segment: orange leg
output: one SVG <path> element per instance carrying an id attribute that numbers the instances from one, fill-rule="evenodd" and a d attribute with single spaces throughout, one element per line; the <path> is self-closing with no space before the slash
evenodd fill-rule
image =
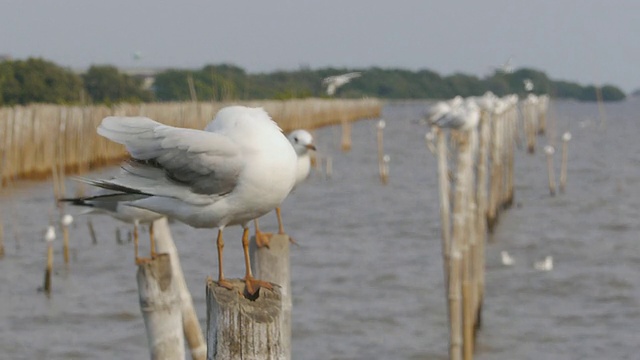
<path id="1" fill-rule="evenodd" d="M 233 287 L 229 282 L 225 280 L 223 270 L 223 251 L 224 245 L 223 234 L 223 230 L 219 228 L 218 232 L 217 241 L 218 260 L 219 274 L 218 281 L 218 285 L 226 288 L 232 291 Z"/>
<path id="2" fill-rule="evenodd" d="M 137 221 L 135 221 L 134 224 L 133 236 L 134 244 L 134 255 L 135 263 L 136 265 L 140 265 L 143 261 L 143 259 L 139 258 L 139 251 L 138 246 L 139 248 L 138 231 L 138 225 L 139 225 Z"/>
<path id="3" fill-rule="evenodd" d="M 279 228 L 279 234 L 285 234 L 285 231 L 284 231 L 280 207 L 276 207 L 276 212 Z"/>
<path id="4" fill-rule="evenodd" d="M 259 230 L 259 228 L 258 219 L 254 219 L 256 245 L 260 248 L 264 247 L 269 248 L 269 246 L 270 240 L 273 234 L 269 233 L 265 233 Z"/>
<path id="5" fill-rule="evenodd" d="M 252 274 L 250 262 L 249 251 L 249 228 L 245 227 L 243 232 L 243 236 L 242 241 L 245 260 L 246 275 L 244 279 L 245 281 L 247 292 L 251 295 L 255 294 L 260 288 L 260 287 L 264 287 L 271 290 L 273 288 L 271 283 L 255 279 Z"/>

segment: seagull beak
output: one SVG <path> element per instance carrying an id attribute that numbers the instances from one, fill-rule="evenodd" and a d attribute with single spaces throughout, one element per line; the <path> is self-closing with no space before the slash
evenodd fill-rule
<path id="1" fill-rule="evenodd" d="M 315 151 L 316 149 L 315 145 L 311 144 L 307 144 L 305 147 L 308 149 L 313 150 Z"/>

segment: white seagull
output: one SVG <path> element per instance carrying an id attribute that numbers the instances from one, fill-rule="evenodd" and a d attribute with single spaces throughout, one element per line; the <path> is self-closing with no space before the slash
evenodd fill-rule
<path id="1" fill-rule="evenodd" d="M 149 224 L 150 248 L 150 259 L 155 258 L 155 242 L 153 228 L 153 222 L 165 216 L 164 215 L 148 210 L 141 208 L 130 206 L 131 201 L 137 198 L 133 195 L 120 193 L 104 189 L 100 189 L 91 196 L 87 197 L 61 199 L 60 201 L 70 202 L 72 205 L 84 207 L 89 209 L 82 214 L 106 214 L 120 221 L 134 225 L 133 240 L 134 238 L 134 255 L 135 263 L 138 265 L 148 260 L 138 257 L 138 229 L 140 224 Z M 142 199 L 144 196 L 138 196 L 137 199 Z"/>
<path id="2" fill-rule="evenodd" d="M 270 283 L 258 280 L 252 276 L 248 249 L 249 243 L 248 222 L 267 213 L 279 205 L 293 188 L 296 178 L 296 154 L 293 148 L 278 126 L 262 108 L 252 108 L 241 106 L 230 106 L 220 110 L 213 121 L 207 125 L 204 131 L 167 126 L 145 117 L 106 117 L 98 128 L 98 134 L 125 145 L 132 158 L 123 168 L 121 174 L 114 179 L 87 181 L 91 184 L 137 197 L 128 205 L 163 214 L 197 228 L 218 228 L 217 244 L 218 254 L 218 285 L 231 289 L 231 284 L 225 279 L 223 271 L 223 231 L 227 226 L 240 225 L 244 228 L 242 240 L 246 274 L 244 279 L 248 293 L 253 295 L 261 286 L 272 288 Z"/>
<path id="3" fill-rule="evenodd" d="M 472 98 L 462 102 L 463 103 L 455 102 L 451 103 L 449 111 L 443 111 L 441 116 L 432 120 L 432 125 L 442 128 L 450 128 L 465 131 L 467 131 L 477 127 L 480 119 L 480 108 Z"/>
<path id="4" fill-rule="evenodd" d="M 514 264 L 515 262 L 514 260 L 507 251 L 501 251 L 501 260 L 502 264 L 506 266 L 510 266 Z"/>
<path id="5" fill-rule="evenodd" d="M 361 72 L 352 72 L 343 74 L 340 75 L 330 76 L 323 79 L 322 82 L 323 85 L 327 86 L 327 94 L 331 96 L 334 95 L 337 89 L 351 81 L 353 79 L 361 76 Z"/>
<path id="6" fill-rule="evenodd" d="M 551 271 L 553 268 L 553 257 L 551 256 L 546 256 L 544 260 L 535 262 L 533 267 L 537 270 L 542 271 Z"/>
<path id="7" fill-rule="evenodd" d="M 316 150 L 312 135 L 307 131 L 303 129 L 299 129 L 293 131 L 287 136 L 297 155 L 296 180 L 293 191 L 296 187 L 308 178 L 310 171 L 311 164 L 310 154 L 310 150 Z M 255 219 L 256 239 L 256 243 L 258 247 L 269 246 L 269 242 L 272 234 L 268 233 L 262 233 L 259 229 L 258 219 Z M 280 206 L 275 209 L 277 217 L 279 229 L 278 234 L 285 234 L 282 219 Z M 295 242 L 291 238 L 291 242 Z"/>

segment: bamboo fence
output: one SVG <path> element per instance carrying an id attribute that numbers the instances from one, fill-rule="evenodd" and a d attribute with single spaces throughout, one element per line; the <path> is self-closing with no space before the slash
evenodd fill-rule
<path id="1" fill-rule="evenodd" d="M 247 101 L 239 103 L 223 102 L 189 102 L 122 104 L 111 107 L 101 105 L 93 106 L 67 106 L 40 104 L 0 108 L 0 184 L 5 185 L 13 181 L 26 178 L 35 179 L 48 177 L 53 173 L 81 173 L 96 167 L 119 161 L 127 156 L 126 148 L 97 135 L 96 128 L 106 116 L 145 116 L 167 125 L 200 129 L 213 119 L 218 110 L 225 106 L 236 104 L 264 108 L 285 132 L 298 128 L 311 129 L 328 125 L 344 123 L 360 119 L 378 117 L 383 103 L 377 99 L 337 100 L 319 99 L 297 99 L 284 101 L 271 100 L 265 101 Z"/>

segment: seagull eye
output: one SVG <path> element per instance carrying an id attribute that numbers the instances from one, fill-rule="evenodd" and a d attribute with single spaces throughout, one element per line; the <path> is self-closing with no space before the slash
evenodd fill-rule
<path id="1" fill-rule="evenodd" d="M 294 137 L 294 141 L 297 143 L 298 142 L 298 138 L 296 137 Z"/>

